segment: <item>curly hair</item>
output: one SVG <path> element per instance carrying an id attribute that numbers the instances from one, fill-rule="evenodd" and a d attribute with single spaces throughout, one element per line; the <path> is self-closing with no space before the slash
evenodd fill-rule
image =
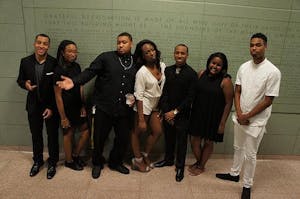
<path id="1" fill-rule="evenodd" d="M 222 64 L 222 69 L 220 75 L 224 77 L 228 76 L 227 72 L 228 68 L 228 62 L 227 58 L 225 54 L 221 52 L 218 52 L 211 54 L 208 59 L 207 61 L 206 68 L 206 72 L 209 73 L 209 65 L 212 59 L 216 57 L 220 58 L 222 60 L 223 66 Z"/>

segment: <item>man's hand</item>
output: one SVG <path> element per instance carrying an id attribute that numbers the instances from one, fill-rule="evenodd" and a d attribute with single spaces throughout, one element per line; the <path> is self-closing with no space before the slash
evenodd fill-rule
<path id="1" fill-rule="evenodd" d="M 80 117 L 86 117 L 87 115 L 86 108 L 83 106 L 82 105 L 80 112 Z"/>
<path id="2" fill-rule="evenodd" d="M 37 85 L 31 85 L 31 81 L 29 80 L 28 79 L 25 83 L 25 88 L 29 91 L 34 91 L 37 87 Z"/>
<path id="3" fill-rule="evenodd" d="M 61 76 L 62 81 L 57 81 L 56 84 L 59 88 L 66 90 L 69 90 L 74 87 L 74 83 L 73 83 L 72 79 L 65 76 Z"/>
<path id="4" fill-rule="evenodd" d="M 249 122 L 249 118 L 247 114 L 244 114 L 240 112 L 237 112 L 237 120 L 240 125 L 249 125 L 250 121 Z"/>
<path id="5" fill-rule="evenodd" d="M 241 115 L 237 117 L 237 121 L 238 121 L 240 125 L 249 125 L 250 122 L 246 114 L 241 114 Z"/>
<path id="6" fill-rule="evenodd" d="M 53 114 L 51 109 L 46 108 L 42 115 L 43 115 L 43 119 L 47 119 L 51 117 L 52 115 Z"/>
<path id="7" fill-rule="evenodd" d="M 167 122 L 169 122 L 173 120 L 174 120 L 175 116 L 174 111 L 172 110 L 164 114 L 164 117 Z"/>

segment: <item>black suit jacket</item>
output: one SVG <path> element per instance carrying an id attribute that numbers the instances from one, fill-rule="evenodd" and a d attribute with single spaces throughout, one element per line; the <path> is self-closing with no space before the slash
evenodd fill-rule
<path id="1" fill-rule="evenodd" d="M 165 113 L 175 109 L 175 108 L 179 110 L 179 114 L 175 118 L 182 117 L 189 118 L 190 114 L 191 106 L 193 99 L 193 86 L 197 79 L 197 74 L 191 66 L 186 64 L 183 66 L 181 66 L 181 70 L 177 75 L 176 70 L 176 65 L 174 65 L 167 67 L 164 72 L 166 78 L 164 86 L 162 95 L 160 99 L 159 106 L 163 113 Z"/>
<path id="2" fill-rule="evenodd" d="M 38 98 L 38 93 L 36 88 L 34 91 L 28 91 L 26 105 L 26 109 L 30 114 L 36 110 L 40 110 L 40 109 L 44 110 L 48 108 L 55 112 L 56 106 L 53 86 L 53 82 L 54 68 L 56 67 L 57 63 L 55 58 L 49 55 L 47 55 L 41 80 L 40 87 L 39 85 L 40 98 Z M 36 63 L 35 54 L 31 55 L 21 59 L 20 67 L 17 82 L 20 87 L 27 90 L 25 87 L 25 82 L 30 79 L 32 86 L 37 84 L 36 80 L 35 65 Z"/>

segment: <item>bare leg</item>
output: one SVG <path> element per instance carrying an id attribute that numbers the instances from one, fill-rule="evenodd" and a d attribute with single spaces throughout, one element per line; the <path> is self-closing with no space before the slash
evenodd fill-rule
<path id="1" fill-rule="evenodd" d="M 192 150 L 194 155 L 196 159 L 196 161 L 200 162 L 201 154 L 201 138 L 198 136 L 191 136 L 191 140 L 190 138 Z"/>
<path id="2" fill-rule="evenodd" d="M 87 142 L 89 138 L 89 130 L 87 124 L 88 123 L 86 123 L 82 125 L 80 129 L 81 133 L 77 146 L 74 153 L 75 156 L 79 156 L 82 150 Z"/>
<path id="3" fill-rule="evenodd" d="M 190 165 L 189 165 L 188 169 L 190 173 L 190 175 L 199 175 L 200 171 L 198 168 L 200 163 L 202 154 L 201 146 L 202 138 L 201 140 L 200 136 L 191 136 L 191 145 L 193 153 L 196 159 L 196 162 L 194 164 Z"/>
<path id="4" fill-rule="evenodd" d="M 131 134 L 131 140 L 132 148 L 135 158 L 140 158 L 142 157 L 140 147 L 140 136 L 142 132 L 138 129 L 138 116 L 136 112 L 135 115 L 134 128 Z M 144 116 L 146 121 L 148 120 L 149 116 Z"/>
<path id="5" fill-rule="evenodd" d="M 202 152 L 202 154 L 200 162 L 200 167 L 204 170 L 206 164 L 213 151 L 214 146 L 213 141 L 207 140 L 206 140 L 203 147 Z"/>
<path id="6" fill-rule="evenodd" d="M 136 112 L 135 115 L 134 128 L 131 134 L 131 139 L 132 149 L 135 157 L 132 160 L 132 164 L 131 168 L 134 170 L 136 170 L 142 172 L 146 172 L 150 171 L 150 168 L 144 163 L 144 159 L 141 153 L 140 146 L 140 136 L 142 132 L 138 129 L 138 116 Z M 144 115 L 146 121 L 147 121 L 149 117 Z"/>
<path id="7" fill-rule="evenodd" d="M 67 162 L 71 162 L 72 160 L 72 145 L 73 135 L 74 129 L 72 128 L 68 128 L 70 129 L 66 129 L 63 136 L 63 143 L 65 154 L 65 159 Z"/>
<path id="8" fill-rule="evenodd" d="M 206 163 L 208 160 L 213 150 L 213 142 L 208 140 L 207 139 L 204 143 L 203 148 L 202 146 L 202 151 L 199 164 L 197 164 L 195 168 L 192 169 L 191 174 L 195 176 L 200 174 L 204 172 L 205 171 L 205 167 Z"/>
<path id="9" fill-rule="evenodd" d="M 148 155 L 151 152 L 154 145 L 157 141 L 160 136 L 161 136 L 162 132 L 162 124 L 159 117 L 159 112 L 155 111 L 156 112 L 152 112 L 150 118 L 150 122 L 151 132 L 147 139 L 146 148 L 145 146 L 145 151 Z"/>

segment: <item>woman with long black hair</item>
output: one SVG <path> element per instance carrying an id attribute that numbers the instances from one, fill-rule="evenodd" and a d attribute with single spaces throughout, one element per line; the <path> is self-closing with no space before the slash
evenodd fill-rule
<path id="1" fill-rule="evenodd" d="M 55 85 L 54 87 L 56 102 L 61 121 L 61 125 L 63 133 L 63 142 L 65 154 L 65 166 L 71 169 L 76 170 L 83 170 L 83 168 L 86 164 L 79 156 L 81 152 L 89 138 L 89 131 L 88 127 L 83 88 L 83 86 L 75 85 L 72 89 L 68 90 L 63 90 Z M 77 58 L 78 53 L 76 44 L 72 41 L 68 40 L 63 40 L 60 44 L 57 51 L 57 57 L 58 65 L 55 70 L 55 82 L 61 80 L 61 75 L 72 78 L 80 73 L 81 69 L 79 64 L 75 62 Z M 74 133 L 77 127 L 81 133 L 79 140 L 74 150 L 73 149 L 73 145 Z"/>

